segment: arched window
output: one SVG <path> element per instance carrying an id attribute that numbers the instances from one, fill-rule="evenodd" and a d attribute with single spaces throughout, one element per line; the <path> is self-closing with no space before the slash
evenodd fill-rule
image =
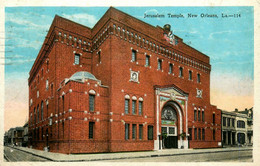
<path id="1" fill-rule="evenodd" d="M 49 83 L 47 78 L 46 83 L 46 89 L 47 91 L 49 87 Z"/>
<path id="2" fill-rule="evenodd" d="M 192 80 L 192 71 L 189 71 L 189 80 Z"/>
<path id="3" fill-rule="evenodd" d="M 197 82 L 200 83 L 201 82 L 200 78 L 200 74 L 197 74 Z"/>
<path id="4" fill-rule="evenodd" d="M 41 120 L 43 120 L 44 113 L 43 110 L 44 112 L 43 107 L 43 100 L 41 103 Z"/>

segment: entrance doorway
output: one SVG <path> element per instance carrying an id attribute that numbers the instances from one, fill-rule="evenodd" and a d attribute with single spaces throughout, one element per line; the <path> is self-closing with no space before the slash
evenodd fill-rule
<path id="1" fill-rule="evenodd" d="M 163 148 L 178 148 L 178 144 L 177 129 L 177 115 L 176 111 L 173 107 L 168 105 L 164 107 L 161 113 L 161 126 L 162 140 Z"/>

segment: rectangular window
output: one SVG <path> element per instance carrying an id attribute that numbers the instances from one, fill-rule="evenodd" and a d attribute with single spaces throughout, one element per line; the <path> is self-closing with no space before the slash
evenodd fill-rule
<path id="1" fill-rule="evenodd" d="M 90 94 L 89 97 L 89 111 L 92 111 L 93 112 L 95 108 L 94 109 L 95 101 L 95 95 Z"/>
<path id="2" fill-rule="evenodd" d="M 194 121 L 197 121 L 197 112 L 198 111 L 194 110 Z"/>
<path id="3" fill-rule="evenodd" d="M 161 127 L 161 133 L 163 134 L 167 134 L 167 127 Z"/>
<path id="4" fill-rule="evenodd" d="M 134 50 L 132 50 L 132 62 L 135 62 L 136 60 L 136 51 Z"/>
<path id="5" fill-rule="evenodd" d="M 215 124 L 215 114 L 213 112 L 213 124 Z"/>
<path id="6" fill-rule="evenodd" d="M 80 61 L 80 54 L 75 54 L 74 64 L 77 65 L 79 65 Z"/>
<path id="7" fill-rule="evenodd" d="M 146 59 L 145 64 L 146 66 L 150 66 L 150 56 L 148 55 L 146 55 Z"/>
<path id="8" fill-rule="evenodd" d="M 138 105 L 139 107 L 139 115 L 142 115 L 143 106 L 143 102 L 141 101 L 140 100 Z"/>
<path id="9" fill-rule="evenodd" d="M 179 69 L 179 77 L 183 77 L 183 68 L 181 66 Z"/>
<path id="10" fill-rule="evenodd" d="M 101 51 L 98 51 L 98 63 L 101 63 Z"/>
<path id="11" fill-rule="evenodd" d="M 227 118 L 227 126 L 230 126 L 230 118 Z"/>
<path id="12" fill-rule="evenodd" d="M 136 114 L 136 100 L 132 100 L 132 114 Z"/>
<path id="13" fill-rule="evenodd" d="M 205 140 L 205 129 L 203 127 L 202 132 L 202 140 Z"/>
<path id="14" fill-rule="evenodd" d="M 136 124 L 133 124 L 132 127 L 132 139 L 136 139 Z"/>
<path id="15" fill-rule="evenodd" d="M 198 121 L 200 121 L 201 120 L 200 115 L 200 111 L 198 111 Z"/>
<path id="16" fill-rule="evenodd" d="M 139 139 L 142 140 L 143 138 L 143 125 L 139 125 Z"/>
<path id="17" fill-rule="evenodd" d="M 89 139 L 93 139 L 94 135 L 94 126 L 95 122 L 89 122 Z"/>
<path id="18" fill-rule="evenodd" d="M 205 119 L 204 110 L 203 112 L 202 110 L 202 120 L 204 123 Z"/>
<path id="19" fill-rule="evenodd" d="M 129 138 L 129 124 L 126 123 L 125 126 L 125 140 L 128 140 Z"/>
<path id="20" fill-rule="evenodd" d="M 215 129 L 213 129 L 213 140 L 215 140 Z"/>
<path id="21" fill-rule="evenodd" d="M 173 70 L 173 65 L 171 64 L 169 64 L 169 74 L 172 74 Z"/>
<path id="22" fill-rule="evenodd" d="M 226 117 L 223 117 L 223 126 L 226 126 Z"/>
<path id="23" fill-rule="evenodd" d="M 162 70 L 162 60 L 160 59 L 158 59 L 158 70 Z"/>
<path id="24" fill-rule="evenodd" d="M 232 127 L 235 127 L 235 119 L 232 119 Z"/>
<path id="25" fill-rule="evenodd" d="M 194 128 L 194 140 L 197 140 L 197 128 Z"/>
<path id="26" fill-rule="evenodd" d="M 197 74 L 197 82 L 200 83 L 201 82 L 200 78 L 200 74 Z"/>
<path id="27" fill-rule="evenodd" d="M 169 127 L 169 134 L 175 134 L 175 127 Z"/>
<path id="28" fill-rule="evenodd" d="M 149 124 L 148 129 L 148 140 L 153 140 L 153 126 L 150 126 Z"/>
<path id="29" fill-rule="evenodd" d="M 125 114 L 128 114 L 129 112 L 129 99 L 125 99 Z"/>
<path id="30" fill-rule="evenodd" d="M 189 71 L 189 80 L 192 80 L 192 71 Z"/>
<path id="31" fill-rule="evenodd" d="M 188 139 L 191 140 L 192 140 L 192 128 L 189 128 L 188 131 L 189 131 L 189 135 Z"/>
<path id="32" fill-rule="evenodd" d="M 201 140 L 201 128 L 199 128 L 198 131 L 198 139 Z"/>

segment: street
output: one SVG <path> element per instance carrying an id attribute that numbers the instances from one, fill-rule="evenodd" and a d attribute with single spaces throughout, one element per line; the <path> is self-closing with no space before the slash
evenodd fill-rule
<path id="1" fill-rule="evenodd" d="M 111 162 L 222 162 L 252 162 L 253 160 L 252 155 L 252 151 L 244 151 L 238 152 L 240 151 L 236 151 L 232 152 L 228 152 L 212 153 L 198 154 L 178 155 L 172 156 L 158 157 L 142 158 L 138 158 L 119 160 L 108 160 Z"/>
<path id="2" fill-rule="evenodd" d="M 33 155 L 16 149 L 5 146 L 4 149 L 5 161 L 13 161 L 11 162 L 20 161 L 47 161 L 46 159 L 39 157 Z"/>
<path id="3" fill-rule="evenodd" d="M 66 155 L 65 156 L 68 162 L 74 162 L 73 157 L 81 157 L 76 161 L 81 161 L 86 162 L 86 160 L 92 161 L 111 162 L 253 162 L 252 153 L 252 149 L 246 149 L 236 150 L 232 149 L 224 148 L 225 151 L 219 151 L 219 149 L 215 151 L 210 151 L 206 149 L 204 150 L 199 150 L 189 151 L 193 153 L 186 153 L 179 154 L 175 152 L 170 154 L 160 153 L 160 157 L 159 155 L 152 155 L 149 157 L 142 157 L 139 155 L 134 156 L 130 156 L 119 159 L 120 155 L 126 154 L 124 153 L 114 153 L 116 154 L 110 153 L 115 157 L 104 159 L 106 158 L 102 158 L 97 160 L 90 160 L 91 156 L 110 155 L 108 154 L 88 154 Z M 12 162 L 19 161 L 51 161 L 36 155 L 39 154 L 39 151 L 33 150 L 37 153 L 31 153 L 20 150 L 10 147 L 4 146 L 4 161 L 8 161 Z M 51 154 L 47 152 L 47 153 L 58 159 L 59 157 L 65 154 Z M 150 152 L 144 152 L 145 154 Z M 59 161 L 57 160 L 51 160 L 54 161 Z M 72 159 L 69 158 L 72 157 Z"/>

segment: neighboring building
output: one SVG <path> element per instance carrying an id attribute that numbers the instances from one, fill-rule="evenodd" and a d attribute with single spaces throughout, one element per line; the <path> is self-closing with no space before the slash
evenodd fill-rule
<path id="1" fill-rule="evenodd" d="M 8 131 L 8 144 L 11 145 L 22 146 L 23 138 L 23 127 L 18 127 L 14 128 L 10 128 Z"/>
<path id="2" fill-rule="evenodd" d="M 163 148 L 209 148 L 221 146 L 221 111 L 210 104 L 210 75 L 211 67 L 209 63 L 209 57 L 184 43 L 182 39 L 172 34 L 168 23 L 164 28 L 152 26 L 118 10 L 111 7 L 92 29 L 55 15 L 55 17 L 40 51 L 30 72 L 29 83 L 29 133 L 31 137 L 29 145 L 37 149 L 48 149 L 53 152 L 70 153 L 85 153 L 131 151 L 157 150 Z"/>
<path id="3" fill-rule="evenodd" d="M 8 132 L 5 132 L 4 135 L 4 146 L 8 145 Z"/>
<path id="4" fill-rule="evenodd" d="M 222 140 L 223 146 L 228 146 L 247 145 L 252 145 L 253 141 L 253 123 L 252 114 L 248 114 L 247 109 L 244 111 L 237 111 L 230 112 L 226 111 L 222 111 Z"/>
<path id="5" fill-rule="evenodd" d="M 24 131 L 23 129 L 23 139 L 22 146 L 27 147 L 28 146 L 29 136 L 28 127 L 28 123 L 27 121 L 23 127 Z"/>

